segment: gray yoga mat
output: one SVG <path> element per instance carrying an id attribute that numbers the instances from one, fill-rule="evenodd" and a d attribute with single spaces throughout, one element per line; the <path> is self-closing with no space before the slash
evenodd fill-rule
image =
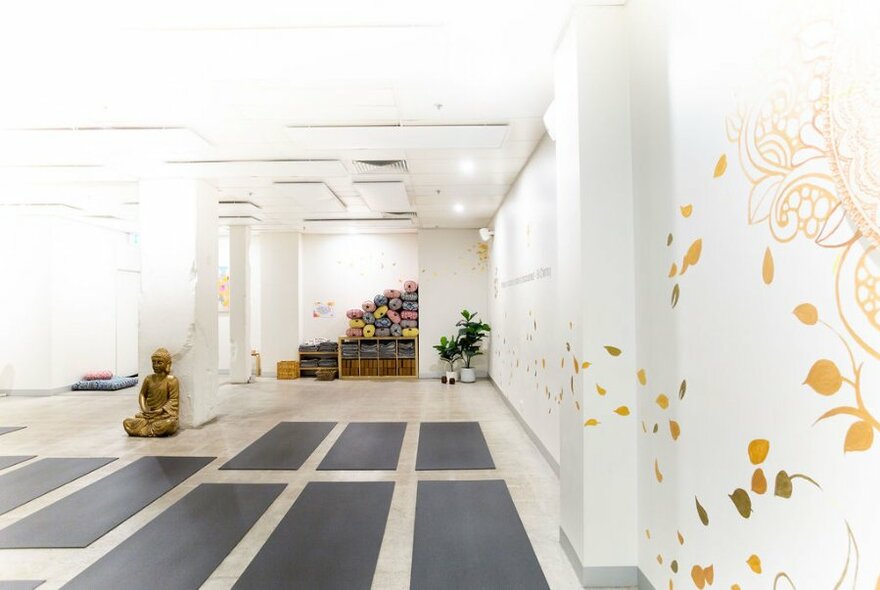
<path id="1" fill-rule="evenodd" d="M 212 461 L 215 457 L 182 457 L 150 456 L 141 458 L 111 474 L 20 520 L 0 531 L 0 548 L 81 548 L 89 545 L 175 487 Z"/>
<path id="2" fill-rule="evenodd" d="M 0 476 L 0 515 L 29 502 L 81 477 L 115 460 L 115 458 L 46 458 Z"/>
<path id="3" fill-rule="evenodd" d="M 23 429 L 26 427 L 6 427 L 0 426 L 0 436 Z"/>
<path id="4" fill-rule="evenodd" d="M 298 470 L 334 427 L 336 422 L 281 422 L 222 466 L 222 470 Z"/>
<path id="5" fill-rule="evenodd" d="M 14 581 L 0 581 L 0 590 L 33 590 L 43 584 L 45 580 L 18 580 Z"/>
<path id="6" fill-rule="evenodd" d="M 199 486 L 77 576 L 62 588 L 70 590 L 153 590 L 158 589 L 197 590 L 235 547 L 285 488 L 286 484 L 224 484 L 212 483 Z"/>
<path id="7" fill-rule="evenodd" d="M 234 585 L 234 590 L 269 590 L 277 588 L 319 590 L 327 589 L 370 590 L 383 537 L 393 492 L 394 482 L 312 482 L 307 484 L 295 503 Z"/>
<path id="8" fill-rule="evenodd" d="M 480 481 L 422 481 L 418 483 L 410 590 L 479 589 L 483 590 L 532 589 L 548 589 L 548 585 L 504 481 L 500 480 Z"/>
<path id="9" fill-rule="evenodd" d="M 0 470 L 7 468 L 31 459 L 36 456 L 0 456 Z"/>
<path id="10" fill-rule="evenodd" d="M 319 466 L 317 470 L 396 470 L 406 426 L 406 422 L 360 422 L 349 424 Z"/>
<path id="11" fill-rule="evenodd" d="M 420 429 L 416 466 L 416 470 L 455 470 L 494 469 L 495 465 L 478 422 L 422 422 Z"/>

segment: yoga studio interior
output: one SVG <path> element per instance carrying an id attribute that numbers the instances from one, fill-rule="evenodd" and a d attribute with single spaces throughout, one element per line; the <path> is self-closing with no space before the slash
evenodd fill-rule
<path id="1" fill-rule="evenodd" d="M 578 590 L 880 590 L 880 2 L 876 0 L 474 0 L 174 1 L 44 0 L 0 5 L 0 590 Z"/>

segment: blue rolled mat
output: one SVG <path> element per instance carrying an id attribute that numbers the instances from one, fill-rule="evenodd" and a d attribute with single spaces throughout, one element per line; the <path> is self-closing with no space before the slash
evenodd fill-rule
<path id="1" fill-rule="evenodd" d="M 416 311 L 419 309 L 418 302 L 414 301 L 405 301 L 403 304 L 403 310 L 410 311 Z"/>
<path id="2" fill-rule="evenodd" d="M 396 311 L 401 309 L 403 304 L 402 299 L 398 298 L 393 298 L 388 301 L 388 305 L 389 309 Z"/>
<path id="3" fill-rule="evenodd" d="M 373 301 L 377 308 L 386 305 L 388 302 L 388 298 L 382 294 L 378 294 L 374 297 Z"/>
<path id="4" fill-rule="evenodd" d="M 393 324 L 390 328 L 390 332 L 391 336 L 396 337 L 400 337 L 402 334 L 402 329 L 401 325 L 397 324 Z"/>
<path id="5" fill-rule="evenodd" d="M 375 323 L 376 319 L 373 313 L 369 312 L 365 312 L 364 315 L 363 319 L 364 323 L 368 325 L 373 324 Z"/>
<path id="6" fill-rule="evenodd" d="M 378 329 L 390 328 L 393 322 L 388 317 L 376 318 L 375 324 Z"/>
<path id="7" fill-rule="evenodd" d="M 401 299 L 406 302 L 407 301 L 418 301 L 418 293 L 416 292 L 414 293 L 404 293 L 401 295 Z"/>

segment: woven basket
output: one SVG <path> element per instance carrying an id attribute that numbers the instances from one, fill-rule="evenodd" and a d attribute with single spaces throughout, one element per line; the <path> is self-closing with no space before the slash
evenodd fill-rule
<path id="1" fill-rule="evenodd" d="M 335 379 L 337 375 L 337 368 L 319 368 L 316 372 L 316 380 L 321 381 L 331 381 Z"/>
<path id="2" fill-rule="evenodd" d="M 281 380 L 300 379 L 300 362 L 295 360 L 291 361 L 277 361 L 277 379 Z"/>

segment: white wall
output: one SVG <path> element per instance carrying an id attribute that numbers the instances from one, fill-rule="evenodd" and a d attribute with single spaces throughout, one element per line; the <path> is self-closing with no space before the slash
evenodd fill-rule
<path id="1" fill-rule="evenodd" d="M 568 328 L 568 317 L 556 308 L 556 282 L 553 274 L 557 254 L 556 231 L 556 169 L 555 146 L 548 136 L 538 146 L 493 220 L 495 234 L 490 243 L 488 321 L 492 327 L 490 367 L 491 377 L 555 460 L 559 462 L 559 388 L 568 386 L 568 373 L 560 369 L 560 358 L 568 358 L 564 347 L 560 350 L 556 332 Z M 537 278 L 536 271 L 548 268 L 550 275 Z M 533 278 L 514 284 L 509 283 L 529 275 Z"/>
<path id="2" fill-rule="evenodd" d="M 361 303 L 386 289 L 402 289 L 403 282 L 418 277 L 418 245 L 416 234 L 368 234 L 340 235 L 304 234 L 302 238 L 301 279 L 301 340 L 320 337 L 334 340 L 343 335 L 348 327 L 345 311 L 350 308 L 360 307 Z M 335 317 L 331 319 L 316 319 L 312 317 L 314 302 L 329 302 L 335 303 Z M 264 305 L 262 313 L 268 312 Z"/>
<path id="3" fill-rule="evenodd" d="M 460 314 L 463 309 L 479 313 L 478 318 L 489 323 L 488 296 L 488 244 L 481 241 L 477 230 L 469 229 L 456 230 L 424 229 L 418 232 L 419 276 L 419 349 L 420 374 L 421 378 L 441 376 L 446 369 L 446 364 L 440 362 L 432 346 L 438 343 L 441 337 L 454 335 L 458 329 L 454 325 L 462 318 Z M 490 341 L 484 343 L 484 355 L 475 358 L 471 363 L 479 375 L 485 375 L 487 371 Z"/>
<path id="4" fill-rule="evenodd" d="M 226 375 L 229 372 L 231 355 L 230 338 L 230 317 L 229 310 L 222 310 L 218 302 L 218 371 Z M 218 236 L 218 281 L 219 279 L 219 267 L 224 267 L 228 270 L 230 266 L 230 245 L 229 234 Z"/>
<path id="5" fill-rule="evenodd" d="M 254 343 L 261 356 L 263 376 L 275 376 L 277 363 L 281 360 L 294 360 L 298 358 L 298 346 L 300 339 L 300 261 L 301 234 L 289 232 L 277 233 L 257 234 L 252 244 L 258 252 L 257 270 L 252 278 L 259 281 L 259 294 L 254 294 L 252 300 L 259 299 L 259 310 L 251 317 L 259 319 L 259 330 L 254 332 Z"/>

